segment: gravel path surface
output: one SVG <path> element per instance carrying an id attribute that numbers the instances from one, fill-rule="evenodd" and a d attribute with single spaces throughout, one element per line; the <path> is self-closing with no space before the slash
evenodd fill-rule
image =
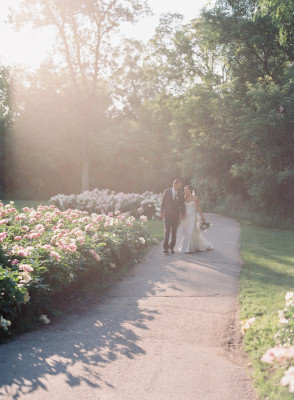
<path id="1" fill-rule="evenodd" d="M 118 282 L 92 305 L 77 312 L 71 313 L 36 331 L 21 335 L 11 343 L 0 346 L 0 399 L 61 400 L 65 399 L 80 400 L 230 400 L 253 400 L 257 399 L 246 370 L 247 361 L 240 346 L 237 297 L 239 285 L 240 259 L 239 250 L 239 225 L 233 220 L 209 213 L 206 219 L 214 224 L 205 235 L 214 244 L 215 249 L 207 252 L 184 255 L 164 255 L 160 244 L 151 249 L 142 263 L 136 265 L 122 281 Z"/>

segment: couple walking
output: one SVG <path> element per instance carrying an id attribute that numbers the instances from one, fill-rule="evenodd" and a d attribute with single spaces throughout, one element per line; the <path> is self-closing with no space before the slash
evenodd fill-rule
<path id="1" fill-rule="evenodd" d="M 210 250 L 214 248 L 203 236 L 197 224 L 197 211 L 198 211 L 203 222 L 205 223 L 205 219 L 200 208 L 197 196 L 193 195 L 193 188 L 189 185 L 184 186 L 184 195 L 181 190 L 182 186 L 182 182 L 179 178 L 173 181 L 173 187 L 165 190 L 161 202 L 161 216 L 164 220 L 164 225 L 165 229 L 163 246 L 165 254 L 174 253 L 174 248 L 176 244 L 177 228 L 178 228 L 179 218 L 181 218 L 181 233 L 180 242 L 177 249 L 180 253 L 193 253 L 191 252 Z"/>

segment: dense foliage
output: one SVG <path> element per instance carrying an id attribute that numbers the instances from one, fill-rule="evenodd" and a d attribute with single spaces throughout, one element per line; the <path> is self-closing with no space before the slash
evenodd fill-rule
<path id="1" fill-rule="evenodd" d="M 287 1 L 283 7 L 276 1 L 250 0 L 242 1 L 218 0 L 214 6 L 203 9 L 201 17 L 183 26 L 181 15 L 164 14 L 153 38 L 146 45 L 134 40 L 127 40 L 118 48 L 112 47 L 109 35 L 105 37 L 100 55 L 99 71 L 94 75 L 95 69 L 86 56 L 86 42 L 76 43 L 74 35 L 69 37 L 70 49 L 73 53 L 73 72 L 67 62 L 57 65 L 52 58 L 33 74 L 15 71 L 13 88 L 14 100 L 6 153 L 6 197 L 47 199 L 57 193 L 81 193 L 81 179 L 88 170 L 90 190 L 96 187 L 117 191 L 142 193 L 149 190 L 159 193 L 177 176 L 194 185 L 205 209 L 220 210 L 220 206 L 227 210 L 244 210 L 293 220 L 294 182 L 294 92 L 292 3 Z M 90 10 L 71 10 L 69 1 L 64 9 L 58 9 L 58 2 L 52 1 L 55 12 L 60 12 L 60 19 L 75 13 L 88 19 Z M 52 24 L 48 15 L 33 15 L 33 23 Z M 15 24 L 29 22 L 32 15 L 28 12 L 23 19 L 14 17 Z M 84 95 L 93 83 L 95 75 L 95 97 Z M 56 51 L 66 57 L 64 37 Z M 76 91 L 76 82 L 83 93 L 83 107 Z M 95 38 L 95 26 L 89 24 L 88 36 Z M 69 23 L 70 17 L 66 22 L 69 32 L 76 26 Z M 36 5 L 44 0 L 30 0 Z M 137 14 L 145 12 L 144 6 Z M 118 17 L 116 28 L 122 20 Z M 135 1 L 128 1 L 135 7 Z"/>

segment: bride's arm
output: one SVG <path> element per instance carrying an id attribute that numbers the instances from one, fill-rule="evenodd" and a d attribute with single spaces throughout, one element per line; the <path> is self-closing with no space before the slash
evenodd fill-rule
<path id="1" fill-rule="evenodd" d="M 194 200 L 196 204 L 197 211 L 198 211 L 201 217 L 202 221 L 203 222 L 205 223 L 206 222 L 201 209 L 199 204 L 198 197 L 196 196 L 194 196 Z"/>

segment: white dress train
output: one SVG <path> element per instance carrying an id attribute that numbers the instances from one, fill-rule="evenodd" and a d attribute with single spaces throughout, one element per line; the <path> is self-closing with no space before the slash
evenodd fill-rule
<path id="1" fill-rule="evenodd" d="M 207 241 L 202 234 L 200 229 L 197 223 L 197 212 L 196 205 L 195 201 L 186 202 L 185 203 L 185 217 L 181 221 L 181 236 L 179 245 L 177 248 L 178 251 L 182 253 L 189 253 L 193 252 L 211 250 L 214 248 L 212 244 Z"/>

